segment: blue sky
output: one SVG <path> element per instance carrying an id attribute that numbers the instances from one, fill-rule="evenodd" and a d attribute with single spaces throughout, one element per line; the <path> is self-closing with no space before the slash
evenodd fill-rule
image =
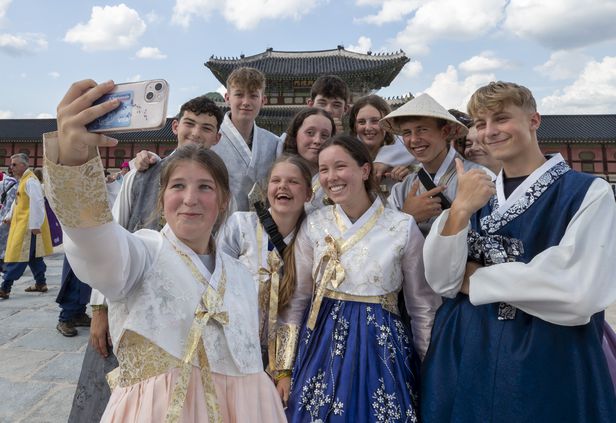
<path id="1" fill-rule="evenodd" d="M 412 60 L 390 86 L 378 92 L 384 96 L 428 92 L 447 107 L 464 108 L 467 99 L 477 87 L 496 79 L 509 80 L 528 86 L 537 98 L 540 112 L 547 114 L 589 113 L 616 113 L 616 0 L 313 0 L 174 0 L 163 1 L 127 0 L 123 2 L 72 0 L 0 0 L 0 118 L 54 117 L 56 105 L 72 81 L 88 78 L 121 82 L 164 77 L 171 85 L 169 113 L 173 114 L 186 99 L 222 88 L 203 64 L 211 56 L 233 56 L 258 54 L 269 47 L 283 51 L 333 49 L 339 44 L 350 50 L 374 52 L 404 50 Z"/>

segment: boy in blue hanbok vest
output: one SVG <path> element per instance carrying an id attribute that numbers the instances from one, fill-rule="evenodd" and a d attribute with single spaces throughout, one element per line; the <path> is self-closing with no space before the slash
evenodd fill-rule
<path id="1" fill-rule="evenodd" d="M 421 413 L 423 422 L 616 422 L 616 398 L 601 345 L 603 330 L 603 310 L 616 299 L 616 287 L 613 276 L 613 261 L 616 256 L 616 206 L 609 184 L 602 179 L 571 170 L 560 154 L 545 157 L 539 149 L 536 133 L 541 121 L 534 98 L 528 89 L 512 83 L 496 82 L 481 88 L 472 96 L 467 109 L 475 121 L 479 136 L 491 154 L 504 165 L 495 182 L 481 170 L 464 171 L 461 162 L 457 162 L 458 190 L 451 208 L 436 220 L 427 238 L 424 251 L 427 281 L 434 290 L 446 298 L 435 318 L 430 347 L 425 359 L 422 377 Z"/>

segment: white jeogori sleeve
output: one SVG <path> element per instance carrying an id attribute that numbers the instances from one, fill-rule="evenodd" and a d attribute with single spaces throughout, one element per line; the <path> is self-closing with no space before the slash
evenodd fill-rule
<path id="1" fill-rule="evenodd" d="M 116 197 L 112 209 L 112 214 L 115 221 L 119 223 L 123 227 L 127 227 L 129 222 L 132 203 L 131 195 L 134 180 L 137 170 L 132 170 L 124 176 L 119 192 Z"/>
<path id="2" fill-rule="evenodd" d="M 310 305 L 313 291 L 314 283 L 312 279 L 313 251 L 313 247 L 307 233 L 307 223 L 305 220 L 297 235 L 294 248 L 296 277 L 296 286 L 290 302 L 288 306 L 281 315 L 281 321 L 288 324 L 300 325 L 305 311 Z"/>
<path id="3" fill-rule="evenodd" d="M 43 190 L 39 181 L 35 178 L 31 178 L 26 181 L 25 190 L 30 199 L 29 214 L 29 229 L 40 229 L 44 223 L 45 215 L 45 207 Z"/>
<path id="4" fill-rule="evenodd" d="M 239 214 L 234 213 L 227 218 L 227 219 L 218 231 L 217 242 L 217 247 L 228 255 L 236 259 L 240 257 L 242 248 L 240 244 L 241 233 L 241 229 L 239 221 Z"/>
<path id="5" fill-rule="evenodd" d="M 457 235 L 447 236 L 440 235 L 449 216 L 449 210 L 445 210 L 434 222 L 425 242 L 423 252 L 426 279 L 431 288 L 439 295 L 449 298 L 455 297 L 458 293 L 462 284 L 464 274 L 468 255 L 467 238 L 469 226 L 462 230 Z"/>
<path id="6" fill-rule="evenodd" d="M 612 191 L 606 181 L 597 178 L 590 187 L 581 205 L 569 224 L 563 237 L 558 245 L 547 249 L 536 256 L 527 264 L 517 262 L 500 264 L 478 269 L 470 279 L 470 301 L 476 305 L 498 302 L 507 302 L 528 313 L 555 324 L 570 326 L 586 324 L 592 315 L 603 310 L 616 300 L 616 286 L 613 269 L 616 256 L 616 205 Z"/>
<path id="7" fill-rule="evenodd" d="M 410 153 L 401 140 L 396 136 L 394 143 L 390 145 L 385 145 L 380 148 L 374 161 L 377 162 L 386 164 L 393 167 L 400 166 L 408 166 L 417 162 L 416 158 Z"/>

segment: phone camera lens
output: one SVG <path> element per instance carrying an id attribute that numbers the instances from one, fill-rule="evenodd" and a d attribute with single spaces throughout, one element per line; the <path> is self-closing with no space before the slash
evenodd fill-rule
<path id="1" fill-rule="evenodd" d="M 146 97 L 147 100 L 152 100 L 154 96 L 154 93 L 152 92 L 147 92 Z"/>
<path id="2" fill-rule="evenodd" d="M 163 86 L 162 83 L 156 83 L 155 85 L 155 89 L 156 91 L 160 91 L 161 90 Z"/>

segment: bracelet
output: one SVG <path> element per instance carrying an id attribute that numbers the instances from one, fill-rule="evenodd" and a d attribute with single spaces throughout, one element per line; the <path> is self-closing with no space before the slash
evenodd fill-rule
<path id="1" fill-rule="evenodd" d="M 92 312 L 103 310 L 107 311 L 108 307 L 106 304 L 95 304 L 91 305 Z"/>
<path id="2" fill-rule="evenodd" d="M 291 377 L 292 373 L 290 370 L 281 370 L 283 371 L 278 371 L 274 377 L 275 382 L 279 382 L 280 380 L 285 378 L 287 377 Z"/>

